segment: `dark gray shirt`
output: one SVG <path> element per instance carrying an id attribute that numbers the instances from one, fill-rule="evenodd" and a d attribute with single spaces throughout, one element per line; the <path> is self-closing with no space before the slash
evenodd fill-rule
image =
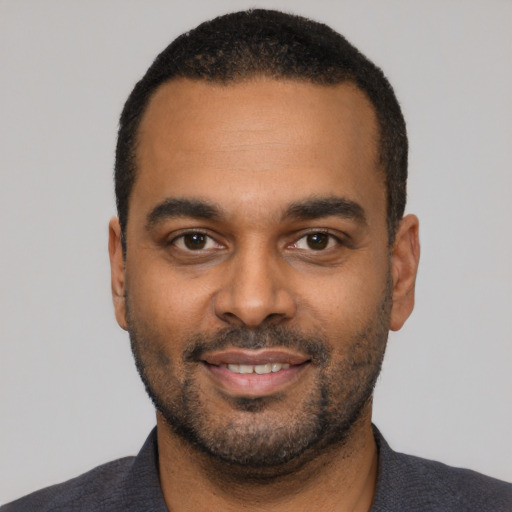
<path id="1" fill-rule="evenodd" d="M 376 492 L 371 512 L 512 512 L 512 485 L 469 470 L 453 468 L 440 463 L 398 453 L 392 450 L 377 429 L 373 429 L 379 450 L 379 466 Z M 156 433 L 154 428 L 137 457 L 128 457 L 105 464 L 69 481 L 43 489 L 1 507 L 0 512 L 97 512 L 134 511 L 168 512 L 163 497 L 159 481 Z"/>

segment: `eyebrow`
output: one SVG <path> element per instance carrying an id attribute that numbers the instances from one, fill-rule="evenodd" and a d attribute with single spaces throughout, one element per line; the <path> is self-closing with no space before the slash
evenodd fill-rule
<path id="1" fill-rule="evenodd" d="M 284 217 L 299 220 L 309 220 L 331 216 L 335 216 L 350 220 L 353 220 L 361 224 L 367 224 L 366 216 L 363 207 L 354 201 L 341 197 L 320 197 L 292 203 L 286 210 Z"/>
<path id="2" fill-rule="evenodd" d="M 168 198 L 153 208 L 147 216 L 147 227 L 151 228 L 160 222 L 167 219 L 181 217 L 187 217 L 216 220 L 223 216 L 220 208 L 204 200 L 176 198 Z"/>
<path id="3" fill-rule="evenodd" d="M 285 211 L 283 218 L 297 220 L 310 220 L 332 216 L 336 216 L 346 219 L 353 220 L 362 224 L 367 224 L 364 209 L 356 202 L 340 197 L 316 197 L 291 203 Z M 167 219 L 182 217 L 187 217 L 210 220 L 218 220 L 224 217 L 222 210 L 214 204 L 200 199 L 167 198 L 152 209 L 147 216 L 147 227 L 150 228 Z"/>

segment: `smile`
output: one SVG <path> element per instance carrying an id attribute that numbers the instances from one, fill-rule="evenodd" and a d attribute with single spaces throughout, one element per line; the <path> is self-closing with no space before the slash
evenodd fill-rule
<path id="1" fill-rule="evenodd" d="M 251 365 L 243 364 L 236 364 L 220 365 L 221 367 L 225 367 L 231 372 L 242 374 L 249 374 L 254 373 L 259 375 L 273 373 L 281 371 L 283 369 L 288 369 L 291 365 L 287 363 L 268 363 L 266 364 Z"/>
<path id="2" fill-rule="evenodd" d="M 277 349 L 273 348 L 256 350 L 236 349 L 230 349 L 205 354 L 202 359 L 203 367 L 215 386 L 231 396 L 246 397 L 257 397 L 268 396 L 282 391 L 294 384 L 310 365 L 311 360 L 305 355 L 285 349 Z"/>

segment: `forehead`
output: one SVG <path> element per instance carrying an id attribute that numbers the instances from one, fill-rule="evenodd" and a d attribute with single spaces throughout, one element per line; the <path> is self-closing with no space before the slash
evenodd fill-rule
<path id="1" fill-rule="evenodd" d="M 301 82 L 259 78 L 250 81 L 227 85 L 181 79 L 165 83 L 153 94 L 140 125 L 137 149 L 137 176 L 131 200 L 130 209 L 137 204 L 147 208 L 166 197 L 191 195 L 216 202 L 245 205 L 255 201 L 266 210 L 281 201 L 295 201 L 302 195 L 350 195 L 352 199 L 360 201 L 382 199 L 384 195 L 383 178 L 377 163 L 378 129 L 373 107 L 364 94 L 350 82 L 329 87 Z M 269 188 L 281 190 L 268 196 Z"/>

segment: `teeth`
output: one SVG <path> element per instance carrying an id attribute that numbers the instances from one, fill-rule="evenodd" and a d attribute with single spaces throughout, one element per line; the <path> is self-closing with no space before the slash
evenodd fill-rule
<path id="1" fill-rule="evenodd" d="M 291 365 L 287 363 L 268 363 L 258 365 L 228 364 L 227 367 L 231 372 L 242 374 L 249 374 L 253 373 L 260 374 L 267 374 L 273 372 L 277 372 L 283 369 L 288 369 Z"/>
<path id="2" fill-rule="evenodd" d="M 258 365 L 254 366 L 254 372 L 257 374 L 266 374 L 271 373 L 272 369 L 272 364 L 261 364 L 263 365 Z"/>

